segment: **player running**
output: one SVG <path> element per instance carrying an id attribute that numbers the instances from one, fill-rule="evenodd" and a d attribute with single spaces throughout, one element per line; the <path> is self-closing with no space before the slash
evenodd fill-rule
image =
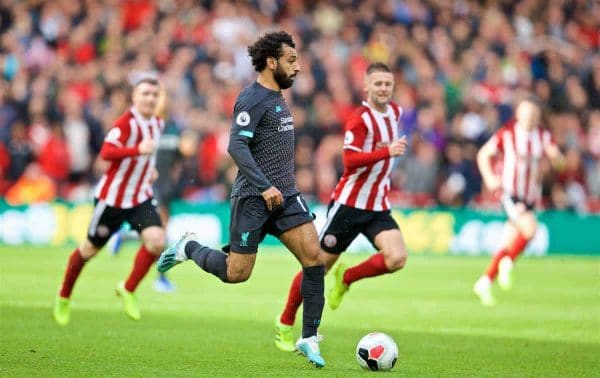
<path id="1" fill-rule="evenodd" d="M 300 69 L 294 43 L 291 36 L 285 32 L 273 32 L 265 35 L 248 48 L 254 69 L 259 72 L 257 80 L 243 90 L 236 101 L 228 151 L 238 167 L 239 171 L 232 190 L 231 203 L 230 244 L 223 249 L 226 253 L 201 245 L 189 234 L 184 235 L 181 240 L 162 254 L 158 263 L 158 270 L 163 272 L 188 259 L 192 259 L 198 266 L 226 283 L 244 282 L 249 278 L 254 266 L 259 244 L 267 233 L 274 235 L 294 254 L 303 267 L 304 278 L 300 291 L 305 303 L 302 337 L 295 343 L 295 348 L 317 367 L 322 367 L 326 364 L 320 354 L 317 335 L 324 303 L 324 267 L 320 257 L 320 249 L 313 216 L 297 188 L 294 173 L 294 128 L 293 119 L 281 91 L 290 87 Z"/>
<path id="2" fill-rule="evenodd" d="M 103 159 L 110 161 L 110 166 L 97 186 L 95 194 L 95 207 L 88 231 L 87 239 L 70 255 L 60 291 L 56 298 L 54 310 L 54 318 L 59 325 L 67 325 L 70 320 L 70 298 L 75 283 L 87 261 L 94 257 L 107 242 L 111 235 L 118 230 L 123 222 L 127 222 L 141 235 L 142 245 L 136 255 L 131 273 L 125 281 L 118 284 L 116 292 L 123 300 L 126 314 L 133 320 L 139 320 L 141 316 L 137 300 L 133 293 L 164 247 L 165 241 L 165 233 L 153 202 L 152 181 L 156 179 L 155 160 L 155 149 L 165 125 L 162 120 L 154 116 L 159 96 L 159 82 L 154 78 L 144 77 L 134 85 L 132 97 L 133 106 L 118 119 L 106 136 L 100 154 Z"/>
<path id="3" fill-rule="evenodd" d="M 335 285 L 328 293 L 327 302 L 332 309 L 337 309 L 351 284 L 363 278 L 372 277 L 399 270 L 406 264 L 407 253 L 402 234 L 396 222 L 391 216 L 388 195 L 390 187 L 390 176 L 393 166 L 393 158 L 403 154 L 407 146 L 406 137 L 400 137 L 398 126 L 401 109 L 391 101 L 394 85 L 394 77 L 390 69 L 383 63 L 373 63 L 366 69 L 365 84 L 367 99 L 354 113 L 345 126 L 343 154 L 344 172 L 331 197 L 326 223 L 320 234 L 320 241 L 326 270 L 333 266 L 341 254 L 360 233 L 364 234 L 379 252 L 373 255 L 359 265 L 348 268 L 340 262 L 334 271 Z M 306 277 L 304 272 L 299 272 L 293 279 L 284 311 L 275 321 L 276 336 L 275 345 L 283 351 L 293 351 L 293 336 L 292 329 L 297 311 L 302 301 L 301 288 Z"/>
<path id="4" fill-rule="evenodd" d="M 498 130 L 494 135 L 479 151 L 477 161 L 485 185 L 492 191 L 498 193 L 503 207 L 508 217 L 503 246 L 493 257 L 487 271 L 476 283 L 473 290 L 485 306 L 495 305 L 495 299 L 492 294 L 491 285 L 498 274 L 498 285 L 506 291 L 512 287 L 512 273 L 515 260 L 523 251 L 536 232 L 537 222 L 533 209 L 541 191 L 539 162 L 545 154 L 555 167 L 562 167 L 564 159 L 559 149 L 552 139 L 550 132 L 539 127 L 541 119 L 541 108 L 535 99 L 525 99 L 519 103 L 516 109 L 515 120 Z M 491 158 L 501 154 L 503 161 L 502 176 L 498 176 L 493 172 Z"/>

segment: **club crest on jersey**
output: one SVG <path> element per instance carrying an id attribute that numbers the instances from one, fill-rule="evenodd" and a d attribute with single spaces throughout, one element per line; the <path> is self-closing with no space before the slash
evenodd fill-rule
<path id="1" fill-rule="evenodd" d="M 236 118 L 236 124 L 242 127 L 248 126 L 250 123 L 250 116 L 248 112 L 244 111 L 241 111 Z"/>
<path id="2" fill-rule="evenodd" d="M 109 236 L 110 232 L 110 231 L 109 227 L 103 224 L 97 227 L 96 234 L 100 237 L 105 237 Z"/>
<path id="3" fill-rule="evenodd" d="M 352 132 L 350 131 L 346 131 L 344 138 L 344 144 L 347 145 L 351 144 L 354 140 L 354 136 Z"/>
<path id="4" fill-rule="evenodd" d="M 337 243 L 337 239 L 335 235 L 329 234 L 325 236 L 323 241 L 324 241 L 325 246 L 326 246 L 329 248 L 334 248 Z"/>

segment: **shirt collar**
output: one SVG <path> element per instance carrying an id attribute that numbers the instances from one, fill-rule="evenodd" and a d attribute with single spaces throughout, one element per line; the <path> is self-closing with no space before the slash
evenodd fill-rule
<path id="1" fill-rule="evenodd" d="M 136 118 L 137 122 L 145 124 L 150 122 L 152 120 L 144 118 L 134 106 L 133 105 L 130 109 L 130 111 L 134 116 Z"/>
<path id="2" fill-rule="evenodd" d="M 376 109 L 369 104 L 366 100 L 362 102 L 363 105 L 369 108 L 374 112 L 383 116 L 390 116 L 390 112 L 391 108 L 390 104 L 388 103 L 387 107 L 386 112 L 382 112 Z"/>

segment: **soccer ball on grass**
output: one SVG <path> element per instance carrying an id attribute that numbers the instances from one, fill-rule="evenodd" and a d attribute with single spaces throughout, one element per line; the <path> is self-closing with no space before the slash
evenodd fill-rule
<path id="1" fill-rule="evenodd" d="M 375 332 L 364 336 L 359 342 L 356 349 L 356 358 L 360 365 L 365 369 L 376 371 L 387 371 L 393 368 L 398 358 L 398 349 L 396 344 L 391 337 L 383 333 Z"/>

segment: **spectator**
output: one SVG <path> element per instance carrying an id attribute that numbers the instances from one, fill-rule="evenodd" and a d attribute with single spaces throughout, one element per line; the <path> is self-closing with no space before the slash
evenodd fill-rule
<path id="1" fill-rule="evenodd" d="M 342 127 L 353 107 L 359 104 L 363 96 L 362 73 L 371 60 L 382 60 L 391 66 L 397 79 L 394 100 L 403 108 L 402 129 L 413 141 L 412 150 L 395 168 L 391 198 L 398 198 L 398 204 L 412 206 L 436 199 L 452 205 L 469 205 L 482 189 L 479 176 L 473 166 L 472 152 L 510 117 L 516 100 L 526 93 L 536 93 L 548 107 L 547 123 L 562 149 L 569 152 L 577 178 L 554 175 L 545 178 L 545 203 L 563 206 L 559 193 L 565 193 L 570 200 L 588 198 L 596 202 L 600 195 L 599 154 L 596 150 L 600 103 L 600 23 L 598 2 L 548 2 L 537 0 L 512 5 L 490 2 L 387 1 L 264 1 L 244 2 L 229 0 L 207 2 L 130 0 L 120 2 L 103 0 L 0 2 L 0 138 L 10 159 L 3 159 L 5 177 L 16 181 L 28 164 L 37 158 L 45 172 L 62 183 L 68 165 L 71 191 L 59 191 L 68 198 L 85 197 L 104 166 L 96 157 L 103 134 L 128 103 L 128 93 L 122 88 L 132 70 L 159 72 L 171 105 L 167 120 L 174 134 L 184 134 L 193 156 L 185 156 L 172 182 L 185 199 L 225 201 L 232 167 L 225 150 L 235 95 L 255 77 L 245 48 L 259 34 L 279 26 L 294 34 L 303 69 L 286 97 L 294 117 L 300 157 L 298 169 L 299 185 L 325 203 L 339 174 Z M 51 168 L 49 156 L 65 156 L 64 146 L 70 158 L 68 163 Z M 453 140 L 461 140 L 461 152 L 457 153 Z M 48 123 L 60 127 L 49 133 Z"/>
<path id="2" fill-rule="evenodd" d="M 56 186 L 52 180 L 48 176 L 44 174 L 37 163 L 30 163 L 27 167 L 24 173 L 7 192 L 5 199 L 11 205 L 19 205 L 53 201 L 56 197 Z"/>

